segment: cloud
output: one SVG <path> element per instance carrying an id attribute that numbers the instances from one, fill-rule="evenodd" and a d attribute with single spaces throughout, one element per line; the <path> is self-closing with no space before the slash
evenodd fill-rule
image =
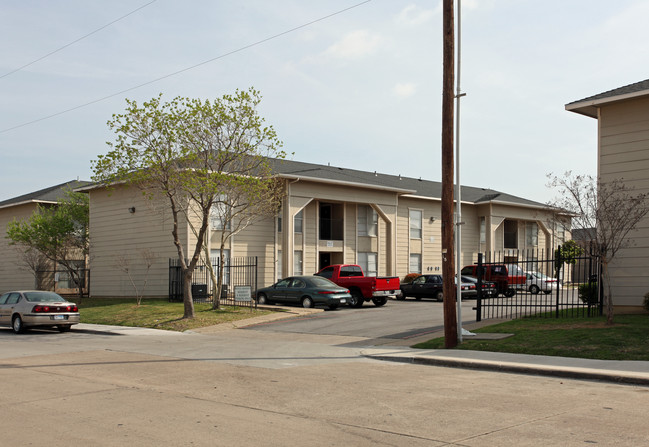
<path id="1" fill-rule="evenodd" d="M 397 22 L 403 24 L 410 26 L 414 26 L 419 25 L 426 22 L 430 20 L 434 17 L 437 12 L 442 12 L 439 5 L 436 10 L 428 9 L 423 9 L 413 4 L 410 4 L 402 10 L 397 16 Z"/>
<path id="2" fill-rule="evenodd" d="M 393 88 L 393 94 L 400 98 L 406 98 L 411 96 L 416 93 L 416 85 L 413 83 L 397 83 Z"/>
<path id="3" fill-rule="evenodd" d="M 349 33 L 339 41 L 330 46 L 325 52 L 325 54 L 331 56 L 339 58 L 350 59 L 361 57 L 375 52 L 381 41 L 381 39 L 378 35 L 374 35 L 366 30 L 358 30 Z"/>

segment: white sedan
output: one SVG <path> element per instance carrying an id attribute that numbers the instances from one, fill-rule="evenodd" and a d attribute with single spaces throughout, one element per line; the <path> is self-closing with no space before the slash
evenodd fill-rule
<path id="1" fill-rule="evenodd" d="M 560 286 L 558 280 L 550 277 L 542 273 L 538 272 L 526 272 L 526 288 L 529 292 L 533 294 L 537 294 L 541 291 L 549 295 L 553 290 L 557 290 Z"/>

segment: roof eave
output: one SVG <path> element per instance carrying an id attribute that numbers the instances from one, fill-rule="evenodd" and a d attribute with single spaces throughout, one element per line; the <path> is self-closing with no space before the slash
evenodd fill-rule
<path id="1" fill-rule="evenodd" d="M 568 104 L 565 106 L 565 110 L 570 111 L 590 117 L 594 118 L 598 118 L 598 110 L 600 106 L 607 104 L 632 99 L 649 95 L 649 90 L 640 90 L 640 91 L 618 95 L 607 97 L 591 100 L 586 100 Z"/>

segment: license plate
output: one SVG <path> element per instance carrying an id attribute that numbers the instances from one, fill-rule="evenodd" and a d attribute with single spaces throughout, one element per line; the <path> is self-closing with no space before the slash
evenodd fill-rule
<path id="1" fill-rule="evenodd" d="M 53 318 L 55 320 L 63 320 L 65 319 L 65 315 L 54 315 Z"/>
<path id="2" fill-rule="evenodd" d="M 344 298 L 343 297 L 340 301 L 340 303 L 346 303 L 346 299 Z"/>

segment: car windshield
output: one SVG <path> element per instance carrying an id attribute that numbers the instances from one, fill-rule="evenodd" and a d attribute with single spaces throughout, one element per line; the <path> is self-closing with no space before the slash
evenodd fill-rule
<path id="1" fill-rule="evenodd" d="M 532 275 L 537 278 L 539 279 L 543 279 L 543 280 L 547 279 L 551 279 L 546 275 L 542 273 L 536 272 L 532 272 Z"/>
<path id="2" fill-rule="evenodd" d="M 325 278 L 319 276 L 315 276 L 309 279 L 314 286 L 319 287 L 325 287 L 329 288 L 334 287 L 338 287 L 336 284 L 329 280 Z"/>
<path id="3" fill-rule="evenodd" d="M 24 292 L 23 294 L 27 300 L 27 301 L 32 302 L 63 302 L 67 301 L 59 295 L 53 292 L 43 291 L 32 291 L 30 292 Z"/>

